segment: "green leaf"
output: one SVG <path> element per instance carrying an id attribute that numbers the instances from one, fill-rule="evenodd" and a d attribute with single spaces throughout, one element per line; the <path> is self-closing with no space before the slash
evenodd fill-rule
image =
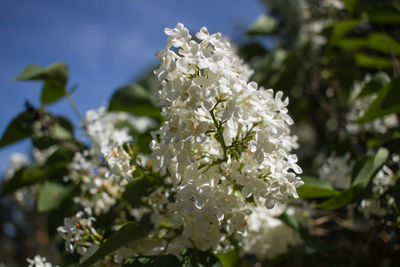
<path id="1" fill-rule="evenodd" d="M 30 120 L 30 116 L 27 112 L 23 112 L 13 119 L 3 134 L 1 139 L 0 142 L 0 148 L 1 148 L 19 141 L 25 139 L 25 138 L 30 136 L 31 132 L 27 126 L 27 122 Z"/>
<path id="2" fill-rule="evenodd" d="M 50 182 L 46 182 L 39 192 L 38 203 L 37 201 L 38 207 L 38 211 L 40 212 L 44 212 L 52 210 L 57 209 L 65 198 L 73 191 L 74 187 L 75 186 L 69 185 L 63 185 L 58 183 Z"/>
<path id="3" fill-rule="evenodd" d="M 234 267 L 236 266 L 239 259 L 239 256 L 237 251 L 236 250 L 232 250 L 232 251 L 225 253 L 221 254 L 217 254 L 215 255 L 217 258 L 221 263 L 223 267 Z"/>
<path id="4" fill-rule="evenodd" d="M 400 139 L 400 132 L 396 131 L 392 131 L 390 132 L 370 138 L 367 142 L 367 148 L 372 148 L 376 147 L 381 146 L 393 140 L 397 140 Z"/>
<path id="5" fill-rule="evenodd" d="M 98 250 L 83 263 L 79 266 L 89 266 L 95 263 L 116 250 L 134 241 L 147 235 L 147 230 L 138 224 L 134 222 L 129 222 L 121 227 L 118 231 L 114 232 L 99 248 Z"/>
<path id="6" fill-rule="evenodd" d="M 358 4 L 358 0 L 342 0 L 342 1 L 344 4 L 349 13 L 353 13 L 355 10 Z"/>
<path id="7" fill-rule="evenodd" d="M 247 33 L 247 34 L 252 35 L 265 35 L 273 33 L 275 31 L 277 27 L 277 23 L 276 21 L 273 17 L 262 14 L 257 19 L 250 28 Z"/>
<path id="8" fill-rule="evenodd" d="M 369 156 L 367 160 L 353 181 L 352 186 L 362 185 L 362 189 L 366 187 L 373 176 L 382 166 L 386 161 L 389 155 L 389 151 L 388 150 L 384 148 L 380 148 L 376 154 L 375 156 Z"/>
<path id="9" fill-rule="evenodd" d="M 155 185 L 159 184 L 162 180 L 152 176 L 149 175 L 145 176 L 136 178 L 125 187 L 125 190 L 122 195 L 122 199 L 134 205 L 140 204 L 141 202 L 141 198 L 149 193 L 153 190 Z"/>
<path id="10" fill-rule="evenodd" d="M 46 105 L 54 102 L 66 95 L 67 91 L 66 93 L 65 83 L 55 80 L 46 80 L 42 89 L 41 98 L 41 104 Z"/>
<path id="11" fill-rule="evenodd" d="M 43 80 L 41 81 L 50 80 L 57 80 L 61 82 L 66 83 L 68 78 L 68 67 L 63 63 L 59 63 L 59 62 L 51 65 L 46 68 L 44 68 L 40 66 L 32 64 L 33 65 L 29 65 L 23 70 L 24 71 L 15 78 L 18 80 Z"/>
<path id="12" fill-rule="evenodd" d="M 339 194 L 339 192 L 333 189 L 330 189 L 323 186 L 310 184 L 305 184 L 298 188 L 297 187 L 297 192 L 300 198 L 321 198 L 335 196 Z"/>
<path id="13" fill-rule="evenodd" d="M 27 66 L 16 78 L 18 80 L 28 81 L 37 80 L 43 81 L 44 85 L 42 89 L 41 98 L 41 104 L 46 105 L 52 103 L 65 96 L 67 92 L 65 87 L 68 79 L 68 68 L 66 64 L 62 63 L 54 63 L 46 68 L 36 65 L 32 64 Z"/>
<path id="14" fill-rule="evenodd" d="M 154 96 L 149 93 L 146 89 L 141 86 L 137 84 L 126 86 L 119 89 L 114 93 L 110 101 L 108 108 L 109 111 L 123 111 L 132 113 L 139 116 L 147 116 L 159 119 L 162 118 L 159 108 L 157 108 L 156 104 L 156 100 Z"/>
<path id="15" fill-rule="evenodd" d="M 331 43 L 335 44 L 338 40 L 349 33 L 357 26 L 361 23 L 361 19 L 350 19 L 346 20 L 341 20 L 333 24 L 332 29 L 332 33 L 330 39 L 330 43 Z"/>
<path id="16" fill-rule="evenodd" d="M 295 230 L 299 230 L 300 229 L 300 225 L 296 217 L 288 214 L 286 211 L 285 213 L 284 213 L 278 217 L 283 222 L 290 227 Z"/>
<path id="17" fill-rule="evenodd" d="M 314 208 L 327 209 L 338 209 L 342 208 L 356 199 L 356 198 L 362 191 L 362 190 L 361 186 L 353 186 L 343 191 L 338 195 L 326 201 L 321 203 L 314 206 Z"/>
<path id="18" fill-rule="evenodd" d="M 371 68 L 392 68 L 392 61 L 389 59 L 381 57 L 373 56 L 362 53 L 356 53 L 355 56 L 356 65 L 360 67 Z"/>
<path id="19" fill-rule="evenodd" d="M 368 12 L 368 18 L 371 22 L 381 24 L 400 24 L 400 13 L 395 11 L 394 9 L 380 10 L 376 10 L 376 9 Z"/>
<path id="20" fill-rule="evenodd" d="M 390 55 L 394 54 L 396 55 L 400 55 L 400 44 L 396 40 L 389 36 L 383 33 L 373 32 L 366 38 L 348 38 L 342 39 L 336 43 L 337 45 L 347 52 L 358 50 L 364 48 L 370 49 Z"/>
<path id="21" fill-rule="evenodd" d="M 371 104 L 365 113 L 364 116 L 356 121 L 361 123 L 373 120 L 373 119 L 385 116 L 389 114 L 396 113 L 400 113 L 400 77 L 398 77 L 390 83 L 386 85 L 379 91 L 377 96 Z"/>
<path id="22" fill-rule="evenodd" d="M 361 98 L 372 94 L 375 93 L 384 86 L 389 83 L 390 83 L 390 78 L 385 72 L 381 71 L 376 73 L 375 73 L 372 78 L 371 81 L 366 84 L 360 93 L 357 97 L 357 98 Z"/>

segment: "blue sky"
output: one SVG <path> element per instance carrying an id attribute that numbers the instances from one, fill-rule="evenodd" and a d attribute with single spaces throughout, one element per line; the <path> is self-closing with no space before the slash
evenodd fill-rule
<path id="1" fill-rule="evenodd" d="M 53 0 L 2 0 L 0 6 L 0 33 L 3 39 L 0 43 L 0 86 L 2 94 L 0 101 L 0 133 L 4 131 L 10 120 L 23 110 L 23 104 L 27 99 L 36 106 L 39 102 L 41 82 L 17 82 L 13 80 L 23 69 L 26 65 L 33 63 L 44 66 L 60 61 L 68 64 L 70 73 L 69 86 L 76 83 L 80 86 L 74 94 L 74 99 L 82 112 L 105 105 L 115 89 L 130 82 L 153 64 L 158 64 L 154 54 L 165 46 L 166 37 L 163 31 L 165 27 L 173 27 L 180 21 L 191 30 L 196 31 L 205 25 L 211 33 L 219 32 L 232 37 L 240 35 L 265 9 L 260 0 L 203 0 L 199 1 L 135 0 L 71 0 L 67 1 Z M 0 171 L 5 168 L 9 156 L 13 151 L 28 152 L 29 142 L 25 141 L 0 150 Z M 48 107 L 54 113 L 73 118 L 74 123 L 78 122 L 66 100 L 62 100 Z"/>

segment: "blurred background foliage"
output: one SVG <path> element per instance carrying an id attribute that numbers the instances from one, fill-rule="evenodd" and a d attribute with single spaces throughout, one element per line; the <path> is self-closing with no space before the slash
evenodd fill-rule
<path id="1" fill-rule="evenodd" d="M 400 262 L 400 191 L 398 154 L 400 146 L 398 115 L 400 111 L 400 1 L 345 0 L 341 1 L 329 0 L 264 0 L 267 12 L 259 16 L 243 35 L 235 36 L 238 53 L 255 71 L 252 79 L 263 87 L 282 91 L 290 98 L 289 113 L 295 121 L 293 132 L 298 136 L 299 148 L 296 152 L 303 170 L 305 185 L 297 189 L 303 204 L 310 207 L 311 227 L 305 228 L 292 216 L 285 214 L 279 218 L 298 232 L 304 244 L 276 257 L 261 260 L 252 255 L 242 253 L 217 257 L 207 252 L 187 252 L 186 265 L 253 266 L 257 261 L 266 266 L 394 266 Z M 79 192 L 79 187 L 62 181 L 75 152 L 84 150 L 88 143 L 66 118 L 53 115 L 46 111 L 47 105 L 66 97 L 82 118 L 72 99 L 74 90 L 66 87 L 68 80 L 68 67 L 61 62 L 47 67 L 29 65 L 17 76 L 17 80 L 39 80 L 43 82 L 40 106 L 36 107 L 27 102 L 24 109 L 5 129 L 0 142 L 0 148 L 27 138 L 32 141 L 32 155 L 20 161 L 3 175 L 0 223 L 0 259 L 8 266 L 22 266 L 26 264 L 26 258 L 38 253 L 45 256 L 52 262 L 75 263 L 77 255 L 67 255 L 63 250 L 63 243 L 55 231 L 65 217 L 70 216 L 79 209 L 72 200 Z M 162 120 L 155 93 L 161 88 L 150 67 L 138 80 L 115 91 L 108 104 L 107 111 L 121 111 L 153 118 L 157 123 L 154 128 L 143 133 L 130 129 L 136 141 L 133 150 L 140 153 L 149 154 L 150 131 L 158 128 Z M 363 200 L 373 197 L 373 179 L 384 165 L 391 169 L 393 182 L 386 191 L 378 196 L 382 213 L 365 216 L 359 209 Z M 344 178 L 337 176 L 328 181 L 321 179 L 320 168 L 331 155 L 343 157 L 352 162 L 349 184 L 340 187 L 333 181 Z M 110 235 L 113 219 L 124 210 L 116 204 L 108 213 L 99 217 L 96 225 Z M 132 195 L 141 195 L 157 184 L 149 178 L 125 189 Z M 159 266 L 176 266 L 176 259 L 166 257 Z M 130 199 L 123 194 L 121 202 L 135 203 L 136 199 Z M 367 104 L 359 109 L 360 101 L 370 97 Z M 147 266 L 155 265 L 154 259 L 148 257 Z M 40 158 L 38 150 L 49 155 Z M 130 266 L 140 266 L 136 260 Z M 124 218 L 132 220 L 127 213 Z"/>

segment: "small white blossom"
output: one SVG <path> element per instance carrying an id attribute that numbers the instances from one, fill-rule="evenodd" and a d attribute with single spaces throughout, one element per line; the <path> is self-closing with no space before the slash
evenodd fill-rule
<path id="1" fill-rule="evenodd" d="M 294 230 L 275 217 L 280 215 L 283 213 L 284 207 L 275 206 L 271 211 L 261 207 L 252 208 L 252 214 L 248 217 L 248 222 L 247 232 L 242 239 L 244 252 L 255 255 L 259 260 L 270 259 L 280 255 L 286 253 L 291 246 L 301 244 L 301 238 Z"/>
<path id="2" fill-rule="evenodd" d="M 29 257 L 27 260 L 29 264 L 28 267 L 51 267 L 54 266 L 50 263 L 46 261 L 48 260 L 46 258 L 39 255 L 36 255 L 33 259 L 29 259 Z M 59 265 L 55 266 L 57 267 Z"/>
<path id="3" fill-rule="evenodd" d="M 346 189 L 350 186 L 351 182 L 351 178 L 352 170 L 354 163 L 350 159 L 350 154 L 348 153 L 343 156 L 339 157 L 334 154 L 330 155 L 328 159 L 322 164 L 318 170 L 318 176 L 320 180 L 330 183 L 334 187 L 340 189 Z"/>

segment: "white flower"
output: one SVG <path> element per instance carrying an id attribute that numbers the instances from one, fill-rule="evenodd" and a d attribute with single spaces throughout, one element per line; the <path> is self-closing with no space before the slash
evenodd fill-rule
<path id="1" fill-rule="evenodd" d="M 52 264 L 48 262 L 46 258 L 39 255 L 36 255 L 33 260 L 28 258 L 27 260 L 29 264 L 28 267 L 52 267 Z M 57 267 L 59 265 L 55 266 Z"/>
<path id="2" fill-rule="evenodd" d="M 170 36 L 170 38 L 168 38 L 168 43 L 171 42 L 174 47 L 180 47 L 187 41 L 191 38 L 188 29 L 185 28 L 182 23 L 178 23 L 174 29 L 166 28 L 164 30 L 166 34 Z"/>
<path id="3" fill-rule="evenodd" d="M 273 258 L 288 251 L 289 247 L 297 245 L 301 243 L 301 239 L 295 231 L 280 220 L 274 217 L 282 214 L 284 207 L 275 206 L 271 211 L 261 207 L 253 208 L 251 214 L 248 219 L 248 226 L 246 235 L 243 236 L 242 240 L 243 244 L 243 248 L 246 253 L 253 254 L 261 260 L 269 258 Z"/>
<path id="4" fill-rule="evenodd" d="M 301 173 L 301 169 L 297 164 L 297 157 L 289 152 L 297 146 L 296 139 L 290 133 L 289 125 L 294 124 L 287 111 L 288 98 L 283 98 L 283 92 L 274 93 L 272 89 L 265 90 L 249 80 L 252 72 L 235 53 L 229 43 L 223 39 L 220 33 L 212 34 L 204 27 L 195 36 L 201 41 L 192 40 L 187 30 L 180 22 L 175 29 L 165 29 L 169 36 L 166 49 L 157 53 L 162 65 L 155 72 L 163 86 L 158 95 L 165 120 L 160 129 L 154 132 L 151 147 L 157 168 L 172 184 L 173 200 L 169 205 L 158 205 L 153 217 L 157 226 L 163 218 L 169 219 L 172 226 L 182 233 L 178 240 L 203 250 L 220 248 L 222 243 L 228 248 L 227 237 L 235 232 L 244 232 L 246 224 L 246 201 L 240 197 L 239 190 L 246 199 L 252 197 L 258 205 L 272 207 L 276 201 L 285 201 L 289 196 L 297 197 L 296 188 L 303 183 L 296 175 Z M 171 251 L 176 251 L 179 246 L 171 245 Z M 177 48 L 177 53 L 170 50 L 171 45 Z"/>
<path id="5" fill-rule="evenodd" d="M 91 143 L 91 148 L 81 153 L 77 152 L 68 167 L 70 172 L 64 179 L 79 183 L 81 188 L 81 194 L 73 200 L 83 207 L 88 207 L 92 209 L 96 215 L 107 212 L 116 202 L 125 185 L 133 180 L 132 173 L 135 168 L 131 163 L 131 157 L 122 147 L 123 144 L 134 140 L 129 134 L 127 128 L 117 129 L 116 126 L 119 122 L 123 122 L 140 131 L 144 131 L 153 126 L 155 121 L 143 119 L 139 120 L 132 116 L 122 113 L 106 113 L 104 107 L 97 110 L 91 110 L 87 112 L 83 126 L 90 139 Z"/>
<path id="6" fill-rule="evenodd" d="M 92 225 L 92 222 L 95 221 L 95 218 L 88 215 L 91 213 L 90 209 L 86 209 L 85 212 L 80 211 L 74 216 L 70 218 L 64 218 L 64 225 L 57 228 L 57 230 L 63 239 L 65 239 L 65 246 L 66 250 L 72 253 L 76 248 L 81 246 L 84 238 L 91 234 L 97 234 L 95 230 Z"/>
<path id="7" fill-rule="evenodd" d="M 339 157 L 332 153 L 327 160 L 322 164 L 318 170 L 318 175 L 321 180 L 329 183 L 336 188 L 341 189 L 346 189 L 350 186 L 351 182 L 351 178 L 352 170 L 354 163 L 350 159 L 350 154 L 348 153 L 343 156 Z"/>

